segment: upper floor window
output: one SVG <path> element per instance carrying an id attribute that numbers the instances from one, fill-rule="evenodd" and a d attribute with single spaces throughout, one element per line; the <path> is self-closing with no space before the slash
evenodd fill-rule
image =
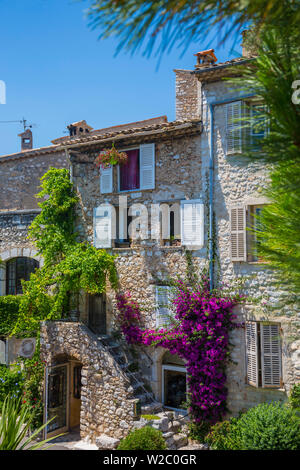
<path id="1" fill-rule="evenodd" d="M 120 191 L 132 190 L 140 188 L 140 153 L 138 148 L 133 150 L 126 151 L 128 159 L 126 164 L 120 166 L 119 171 Z"/>
<path id="2" fill-rule="evenodd" d="M 155 144 L 143 144 L 136 148 L 130 149 L 120 149 L 128 154 L 128 162 L 125 164 L 118 167 L 118 191 L 127 191 L 153 189 L 155 188 Z M 100 171 L 100 190 L 101 194 L 112 193 L 114 187 L 113 174 L 114 176 L 113 165 L 108 168 L 102 169 Z"/>
<path id="3" fill-rule="evenodd" d="M 24 257 L 19 257 L 7 261 L 6 266 L 6 295 L 17 295 L 23 293 L 22 288 L 22 280 L 28 281 L 31 274 L 39 267 L 39 263 L 35 259 Z"/>
<path id="4" fill-rule="evenodd" d="M 230 207 L 230 243 L 231 261 L 247 261 L 252 262 L 261 261 L 258 252 L 258 246 L 259 242 L 256 233 L 260 228 L 260 221 L 259 217 L 264 206 L 263 204 L 249 205 L 240 204 L 240 205 Z"/>
<path id="5" fill-rule="evenodd" d="M 243 149 L 248 150 L 256 150 L 260 148 L 260 141 L 266 134 L 268 130 L 268 123 L 265 112 L 266 108 L 264 104 L 255 102 L 254 101 L 246 102 L 240 100 L 226 104 L 226 155 L 232 155 L 241 153 Z"/>

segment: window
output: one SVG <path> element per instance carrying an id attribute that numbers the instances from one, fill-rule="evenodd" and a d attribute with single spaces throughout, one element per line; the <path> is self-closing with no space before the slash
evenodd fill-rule
<path id="1" fill-rule="evenodd" d="M 34 259 L 29 258 L 25 257 L 19 257 L 9 260 L 6 264 L 6 295 L 17 295 L 22 294 L 22 285 L 21 281 L 23 280 L 27 281 L 30 277 L 30 274 L 34 272 L 39 266 L 39 263 Z"/>
<path id="2" fill-rule="evenodd" d="M 185 200 L 181 202 L 181 229 L 182 245 L 197 248 L 203 247 L 204 243 L 204 204 L 202 204 L 200 200 Z"/>
<path id="3" fill-rule="evenodd" d="M 265 119 L 265 115 L 266 107 L 262 104 L 251 104 L 250 106 L 251 126 L 250 133 L 251 137 L 255 139 L 260 138 L 264 138 L 266 134 L 267 130 L 266 120 Z"/>
<path id="4" fill-rule="evenodd" d="M 241 119 L 242 115 L 242 101 L 236 101 L 227 104 L 226 107 L 226 155 L 233 155 L 237 153 L 241 153 L 242 149 L 242 123 Z"/>
<path id="5" fill-rule="evenodd" d="M 178 356 L 166 352 L 163 357 L 162 366 L 162 401 L 164 406 L 170 408 L 170 409 L 181 410 L 185 409 L 187 398 L 187 378 L 185 364 Z"/>
<path id="6" fill-rule="evenodd" d="M 169 325 L 174 317 L 172 309 L 172 293 L 173 291 L 171 286 L 156 286 L 156 327 L 160 327 Z"/>
<path id="7" fill-rule="evenodd" d="M 255 231 L 260 229 L 259 217 L 265 204 L 249 205 L 242 204 L 235 206 L 230 207 L 230 246 L 231 260 L 235 262 L 239 261 L 258 262 L 263 260 L 258 257 L 257 249 L 259 241 L 257 239 Z"/>
<path id="8" fill-rule="evenodd" d="M 128 159 L 126 164 L 120 166 L 119 171 L 120 187 L 120 191 L 124 191 L 138 189 L 140 188 L 140 164 L 139 149 L 135 149 L 133 150 L 126 151 Z"/>
<path id="9" fill-rule="evenodd" d="M 128 154 L 128 162 L 124 165 L 120 165 L 118 168 L 118 183 L 119 191 L 123 192 L 128 191 L 139 190 L 154 189 L 155 185 L 155 144 L 144 144 L 134 149 L 120 149 Z M 100 169 L 100 190 L 101 194 L 104 194 L 113 192 L 113 166 L 108 167 L 110 168 Z"/>
<path id="10" fill-rule="evenodd" d="M 246 380 L 248 384 L 256 387 L 271 388 L 279 388 L 283 386 L 282 377 L 281 352 L 281 347 L 280 324 L 276 323 L 258 322 L 250 321 L 246 323 Z"/>
<path id="11" fill-rule="evenodd" d="M 180 215 L 181 208 L 179 202 L 173 202 L 171 203 L 164 203 L 160 204 L 160 228 L 161 244 L 165 246 L 181 246 L 181 238 Z"/>
<path id="12" fill-rule="evenodd" d="M 259 241 L 257 238 L 257 231 L 261 230 L 261 224 L 259 218 L 262 212 L 263 205 L 252 205 L 254 206 L 249 206 L 248 210 L 248 214 L 249 226 L 254 230 L 251 232 L 249 232 L 249 240 L 248 244 L 249 248 L 248 260 L 253 262 L 258 261 L 262 261 L 262 258 L 260 258 L 258 253 Z"/>
<path id="13" fill-rule="evenodd" d="M 251 101 L 250 102 L 234 101 L 226 105 L 226 155 L 234 155 L 242 152 L 244 146 L 246 150 L 249 150 L 249 146 L 251 146 L 251 150 L 255 149 L 260 150 L 260 140 L 265 137 L 268 130 L 268 125 L 265 114 L 266 108 L 264 104 Z"/>

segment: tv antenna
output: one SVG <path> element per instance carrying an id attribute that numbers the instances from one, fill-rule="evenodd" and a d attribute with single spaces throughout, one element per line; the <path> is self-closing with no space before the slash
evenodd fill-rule
<path id="1" fill-rule="evenodd" d="M 4 121 L 0 121 L 0 124 L 7 123 L 19 123 L 23 125 L 24 131 L 24 132 L 28 129 L 30 129 L 37 126 L 34 124 L 27 124 L 27 120 L 24 118 L 21 120 L 16 120 Z"/>

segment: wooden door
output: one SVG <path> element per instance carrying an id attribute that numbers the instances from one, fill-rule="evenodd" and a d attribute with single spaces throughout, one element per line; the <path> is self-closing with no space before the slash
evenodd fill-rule
<path id="1" fill-rule="evenodd" d="M 89 295 L 89 305 L 88 326 L 93 332 L 97 334 L 106 334 L 106 302 L 104 294 L 97 294 L 95 295 Z"/>

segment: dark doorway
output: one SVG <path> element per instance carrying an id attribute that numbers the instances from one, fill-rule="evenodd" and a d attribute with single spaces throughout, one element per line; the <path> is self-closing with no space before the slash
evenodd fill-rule
<path id="1" fill-rule="evenodd" d="M 106 300 L 104 294 L 97 294 L 95 295 L 89 295 L 88 314 L 88 326 L 94 333 L 99 334 L 106 334 Z"/>

